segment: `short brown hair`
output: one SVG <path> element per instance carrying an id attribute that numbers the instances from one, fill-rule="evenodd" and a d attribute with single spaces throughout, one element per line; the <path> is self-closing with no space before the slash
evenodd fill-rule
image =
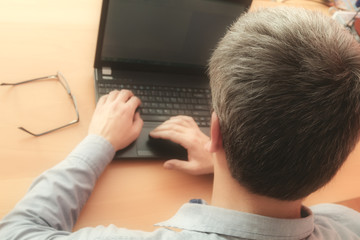
<path id="1" fill-rule="evenodd" d="M 359 138 L 360 122 L 360 46 L 345 28 L 322 14 L 302 9 L 281 7 L 260 10 L 244 14 L 229 30 L 212 55 L 209 65 L 209 71 L 214 110 L 219 118 L 224 148 L 231 173 L 234 178 L 253 193 L 283 200 L 297 200 L 305 197 L 330 181 L 354 148 Z"/>

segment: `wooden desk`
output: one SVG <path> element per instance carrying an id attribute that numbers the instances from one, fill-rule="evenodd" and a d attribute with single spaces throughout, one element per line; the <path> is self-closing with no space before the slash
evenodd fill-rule
<path id="1" fill-rule="evenodd" d="M 0 218 L 12 209 L 17 201 L 21 199 L 36 176 L 62 160 L 87 133 L 88 124 L 95 106 L 93 79 L 93 64 L 101 4 L 101 0 L 82 0 L 78 1 L 66 0 L 51 1 L 41 0 L 15 0 L 13 1 L 0 1 L 0 74 L 0 82 L 13 82 L 53 74 L 60 70 L 67 79 L 78 103 L 80 114 L 80 123 L 54 133 L 37 138 L 30 136 L 16 128 L 21 125 L 41 129 L 50 127 L 52 123 L 58 121 L 62 123 L 72 120 L 73 113 L 67 98 L 55 82 L 40 83 L 47 86 L 50 91 L 40 91 L 40 84 L 12 87 L 0 87 Z M 75 228 L 87 226 L 106 225 L 112 223 L 122 227 L 153 230 L 152 224 L 164 220 L 173 215 L 182 204 L 192 198 L 201 198 L 211 201 L 212 176 L 191 176 L 178 172 L 163 170 L 161 161 L 135 160 L 137 161 L 113 161 L 100 179 Z M 309 197 L 307 204 L 339 201 L 360 196 L 360 164 L 359 159 L 360 149 L 357 148 L 336 178 L 328 186 Z M 284 5 L 305 6 L 327 12 L 327 7 L 308 1 L 290 1 Z M 254 1 L 253 8 L 279 5 L 279 3 L 264 1 Z M 35 108 L 39 103 L 41 110 Z"/>

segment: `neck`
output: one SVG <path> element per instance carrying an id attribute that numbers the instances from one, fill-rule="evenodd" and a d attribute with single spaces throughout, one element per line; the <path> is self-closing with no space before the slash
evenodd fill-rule
<path id="1" fill-rule="evenodd" d="M 214 182 L 212 200 L 212 205 L 214 206 L 255 214 L 277 218 L 289 219 L 300 218 L 301 216 L 301 210 L 302 202 L 301 200 L 293 201 L 284 201 L 254 194 L 250 192 L 233 178 L 232 178 L 227 166 L 224 152 L 218 152 L 214 164 Z"/>

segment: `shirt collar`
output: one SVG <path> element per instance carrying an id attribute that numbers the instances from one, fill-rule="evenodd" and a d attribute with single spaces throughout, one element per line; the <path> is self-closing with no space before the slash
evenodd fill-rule
<path id="1" fill-rule="evenodd" d="M 219 234 L 249 239 L 302 239 L 310 235 L 314 229 L 314 219 L 311 210 L 303 206 L 302 210 L 307 216 L 300 219 L 282 219 L 274 218 L 232 210 L 220 208 L 204 204 L 187 203 L 182 206 L 176 214 L 176 215 L 167 221 L 156 224 L 156 226 L 169 227 L 185 230 Z"/>

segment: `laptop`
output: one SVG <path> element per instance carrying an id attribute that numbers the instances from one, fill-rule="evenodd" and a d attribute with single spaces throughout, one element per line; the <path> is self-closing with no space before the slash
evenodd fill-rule
<path id="1" fill-rule="evenodd" d="M 150 131 L 172 116 L 179 115 L 191 115 L 204 133 L 209 135 L 210 113 L 210 99 L 209 82 L 207 74 L 207 63 L 217 43 L 224 35 L 228 27 L 243 13 L 249 9 L 252 0 L 103 0 L 94 67 L 96 101 L 103 95 L 115 89 L 131 89 L 141 100 L 140 114 L 145 123 L 139 138 L 127 148 L 116 153 L 116 158 L 150 158 L 167 159 L 171 158 L 186 159 L 187 155 L 186 150 L 177 144 L 165 140 L 151 139 L 149 135 Z"/>

